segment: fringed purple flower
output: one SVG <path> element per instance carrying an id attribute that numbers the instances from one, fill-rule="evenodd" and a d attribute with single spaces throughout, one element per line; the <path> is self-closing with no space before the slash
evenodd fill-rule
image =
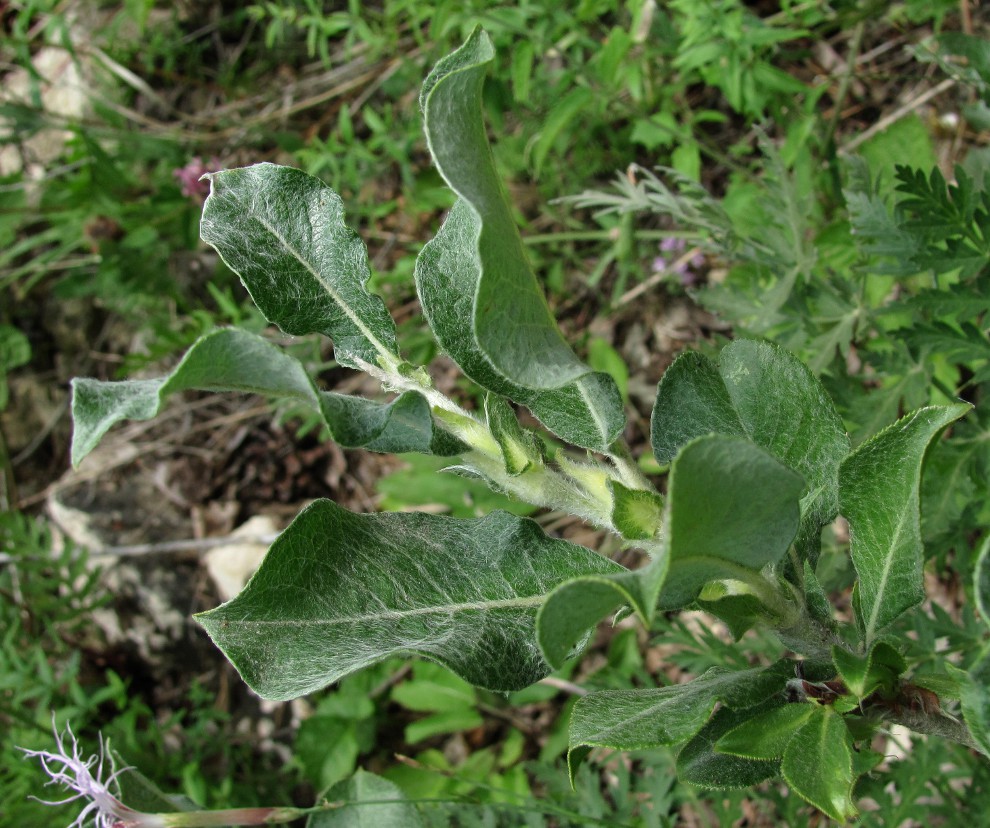
<path id="1" fill-rule="evenodd" d="M 109 761 L 105 742 L 100 738 L 98 754 L 83 760 L 78 743 L 68 725 L 65 734 L 54 733 L 58 752 L 21 749 L 29 757 L 38 758 L 50 778 L 46 785 L 58 784 L 75 793 L 65 799 L 52 801 L 35 798 L 46 805 L 62 805 L 78 800 L 88 800 L 82 811 L 67 828 L 85 828 L 87 820 L 92 816 L 94 828 L 215 828 L 219 826 L 251 826 L 284 823 L 325 808 L 303 809 L 291 807 L 260 807 L 205 811 L 191 811 L 171 813 L 149 813 L 135 810 L 123 804 L 110 788 L 117 785 L 117 778 L 130 768 L 125 767 L 111 773 L 103 780 L 104 768 Z M 66 749 L 66 741 L 72 751 Z"/>
<path id="2" fill-rule="evenodd" d="M 67 725 L 65 734 L 54 733 L 57 752 L 24 750 L 25 756 L 38 758 L 50 778 L 46 785 L 60 785 L 76 793 L 64 799 L 53 801 L 37 799 L 46 805 L 61 805 L 81 799 L 89 800 L 79 815 L 69 828 L 84 828 L 86 820 L 93 815 L 95 828 L 162 828 L 166 825 L 157 815 L 138 812 L 124 805 L 110 790 L 120 775 L 131 768 L 125 767 L 111 773 L 103 780 L 105 766 L 108 762 L 105 744 L 101 738 L 99 745 L 99 753 L 84 760 L 75 736 Z M 70 745 L 71 751 L 66 749 L 66 740 Z"/>

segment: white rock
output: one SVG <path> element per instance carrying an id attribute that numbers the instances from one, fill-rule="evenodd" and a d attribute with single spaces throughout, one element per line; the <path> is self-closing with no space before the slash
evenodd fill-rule
<path id="1" fill-rule="evenodd" d="M 217 588 L 219 594 L 224 602 L 228 601 L 241 591 L 253 573 L 257 570 L 267 550 L 267 544 L 248 539 L 275 535 L 280 529 L 271 517 L 259 515 L 251 518 L 232 533 L 231 538 L 245 537 L 245 541 L 235 541 L 212 549 L 204 557 L 205 565 Z"/>

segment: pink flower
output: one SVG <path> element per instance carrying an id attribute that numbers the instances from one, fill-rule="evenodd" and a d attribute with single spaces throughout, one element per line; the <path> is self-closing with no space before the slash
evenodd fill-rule
<path id="1" fill-rule="evenodd" d="M 215 156 L 205 165 L 200 156 L 195 156 L 185 166 L 174 170 L 173 174 L 180 184 L 183 195 L 197 201 L 201 201 L 208 195 L 210 186 L 208 181 L 201 180 L 203 175 L 217 169 L 221 166 L 221 162 Z"/>
<path id="2" fill-rule="evenodd" d="M 696 247 L 686 253 L 687 244 L 685 239 L 680 237 L 666 237 L 660 242 L 659 249 L 662 254 L 668 254 L 655 257 L 652 263 L 652 270 L 658 274 L 670 270 L 672 274 L 678 276 L 681 284 L 686 287 L 693 285 L 697 280 L 697 275 L 694 271 L 706 262 L 703 253 Z"/>
<path id="3" fill-rule="evenodd" d="M 54 801 L 38 800 L 44 804 L 53 805 L 65 804 L 80 799 L 90 800 L 69 828 L 83 828 L 87 818 L 92 814 L 96 828 L 163 828 L 166 824 L 157 815 L 138 812 L 126 806 L 110 792 L 110 786 L 116 784 L 117 777 L 131 768 L 122 768 L 112 773 L 103 781 L 104 764 L 107 760 L 105 744 L 101 738 L 99 753 L 83 760 L 78 743 L 68 725 L 65 734 L 61 735 L 55 729 L 56 752 L 23 750 L 27 757 L 38 757 L 50 778 L 46 785 L 59 784 L 76 793 L 66 799 Z M 71 743 L 71 755 L 66 749 L 64 741 L 67 736 Z"/>
<path id="4" fill-rule="evenodd" d="M 57 752 L 21 749 L 29 757 L 37 757 L 50 778 L 46 785 L 58 784 L 75 793 L 66 799 L 54 801 L 36 800 L 47 805 L 61 805 L 80 799 L 89 799 L 81 813 L 67 828 L 85 828 L 85 821 L 92 815 L 95 828 L 205 828 L 236 825 L 244 826 L 267 825 L 292 821 L 313 811 L 324 810 L 322 806 L 310 810 L 291 807 L 261 807 L 206 811 L 190 811 L 171 813 L 149 813 L 135 810 L 125 805 L 110 790 L 120 775 L 131 768 L 123 768 L 112 773 L 103 781 L 104 764 L 107 760 L 106 744 L 101 737 L 99 753 L 84 760 L 71 728 L 67 725 L 66 734 L 59 735 L 52 718 Z M 65 749 L 66 736 L 71 744 L 71 754 Z"/>

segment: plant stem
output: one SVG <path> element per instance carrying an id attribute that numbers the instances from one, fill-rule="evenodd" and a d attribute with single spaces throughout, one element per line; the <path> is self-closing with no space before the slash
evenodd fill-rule
<path id="1" fill-rule="evenodd" d="M 463 456 L 468 464 L 493 484 L 495 489 L 511 494 L 534 505 L 571 513 L 603 529 L 616 532 L 611 519 L 611 498 L 597 496 L 593 488 L 581 484 L 580 477 L 544 465 L 536 466 L 519 475 L 511 475 L 507 472 L 501 447 L 485 423 L 432 386 L 428 375 L 419 368 L 407 374 L 386 369 L 360 361 L 361 370 L 376 378 L 387 391 L 415 391 L 427 399 L 439 425 L 471 447 Z M 605 478 L 605 469 L 574 463 L 568 465 Z M 649 486 L 644 476 L 636 469 L 636 475 Z"/>
<path id="2" fill-rule="evenodd" d="M 0 471 L 4 477 L 0 483 L 0 511 L 11 511 L 18 505 L 18 499 L 13 467 L 4 433 L 0 428 Z"/>
<path id="3" fill-rule="evenodd" d="M 630 449 L 623 441 L 619 441 L 615 447 L 613 453 L 609 454 L 609 458 L 615 466 L 620 475 L 622 482 L 630 488 L 655 492 L 654 487 L 633 458 Z"/>
<path id="4" fill-rule="evenodd" d="M 473 451 L 463 455 L 466 462 L 495 484 L 494 488 L 510 494 L 534 505 L 572 514 L 585 520 L 599 528 L 615 532 L 611 519 L 611 506 L 595 498 L 571 478 L 552 468 L 544 466 L 533 468 L 520 475 L 512 476 L 506 472 L 503 458 L 499 455 L 494 457 L 482 451 Z"/>
<path id="5" fill-rule="evenodd" d="M 842 643 L 840 639 L 835 633 L 816 622 L 803 613 L 794 624 L 776 630 L 778 636 L 783 644 L 789 649 L 809 659 L 817 661 L 827 661 L 831 659 L 831 649 L 833 645 Z"/>
<path id="6" fill-rule="evenodd" d="M 262 807 L 196 811 L 156 814 L 142 814 L 130 824 L 137 826 L 163 826 L 167 828 L 220 828 L 224 826 L 251 826 L 280 824 L 293 821 L 309 814 L 327 810 L 327 806 L 318 806 L 308 809 L 289 807 Z M 124 822 L 125 827 L 130 823 Z"/>
<path id="7" fill-rule="evenodd" d="M 826 129 L 823 144 L 827 147 L 832 143 L 835 133 L 841 120 L 842 109 L 845 102 L 852 79 L 855 75 L 855 67 L 859 54 L 865 29 L 865 20 L 860 20 L 856 25 L 853 32 L 852 39 L 846 61 L 845 71 L 842 76 L 834 101 L 834 111 Z"/>
<path id="8" fill-rule="evenodd" d="M 931 715 L 921 711 L 903 708 L 898 712 L 892 713 L 885 720 L 905 727 L 914 732 L 929 735 L 933 735 L 956 742 L 976 751 L 983 753 L 964 723 L 940 714 Z"/>

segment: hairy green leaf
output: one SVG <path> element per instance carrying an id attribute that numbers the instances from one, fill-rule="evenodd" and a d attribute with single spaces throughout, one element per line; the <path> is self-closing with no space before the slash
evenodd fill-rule
<path id="1" fill-rule="evenodd" d="M 343 804 L 330 810 L 311 815 L 305 828 L 419 828 L 425 824 L 415 806 L 407 800 L 400 788 L 391 781 L 359 768 L 351 778 L 338 783 L 323 793 L 321 800 Z"/>
<path id="2" fill-rule="evenodd" d="M 605 452 L 625 426 L 621 397 L 613 379 L 605 373 L 596 373 L 578 359 L 560 333 L 530 265 L 498 177 L 482 118 L 481 91 L 487 67 L 495 55 L 488 36 L 479 29 L 455 52 L 439 62 L 424 84 L 421 96 L 427 141 L 438 169 L 459 198 L 435 238 L 424 247 L 416 262 L 416 283 L 423 310 L 439 342 L 470 378 L 489 390 L 528 407 L 549 429 L 575 445 Z"/>
<path id="3" fill-rule="evenodd" d="M 866 644 L 871 643 L 878 633 L 924 598 L 922 578 L 923 553 L 920 529 L 919 491 L 922 465 L 927 448 L 938 433 L 970 408 L 967 404 L 932 406 L 914 411 L 861 445 L 840 466 L 841 511 L 850 523 L 850 551 L 858 576 L 858 617 Z"/>
<path id="4" fill-rule="evenodd" d="M 984 542 L 978 557 L 974 573 L 974 591 L 976 607 L 985 624 L 990 625 L 990 536 Z"/>
<path id="5" fill-rule="evenodd" d="M 343 203 L 336 193 L 316 178 L 294 169 L 266 163 L 208 174 L 212 189 L 203 208 L 201 237 L 214 247 L 230 268 L 238 274 L 265 317 L 290 335 L 321 333 L 332 338 L 338 363 L 354 368 L 362 362 L 393 367 L 400 362 L 395 337 L 395 325 L 380 297 L 369 294 L 365 285 L 370 275 L 364 243 L 343 223 Z"/>
<path id="6" fill-rule="evenodd" d="M 990 646 L 984 648 L 967 671 L 950 664 L 945 665 L 949 675 L 959 683 L 960 704 L 965 723 L 980 751 L 990 758 Z"/>
<path id="7" fill-rule="evenodd" d="M 542 653 L 551 666 L 559 668 L 590 629 L 606 616 L 625 604 L 631 607 L 647 627 L 654 617 L 660 589 L 666 571 L 667 557 L 655 559 L 643 569 L 628 572 L 615 564 L 617 571 L 583 576 L 564 582 L 553 590 L 537 615 L 538 640 Z"/>
<path id="8" fill-rule="evenodd" d="M 427 514 L 354 514 L 324 499 L 305 508 L 270 549 L 262 565 L 243 591 L 230 602 L 196 617 L 250 686 L 263 697 L 282 700 L 309 693 L 366 666 L 398 654 L 420 654 L 444 665 L 474 685 L 501 691 L 522 689 L 551 672 L 536 644 L 535 621 L 538 608 L 556 584 L 582 573 L 609 571 L 616 566 L 588 549 L 546 537 L 534 522 L 497 511 L 480 520 L 462 520 Z"/>
<path id="9" fill-rule="evenodd" d="M 715 743 L 715 751 L 749 759 L 768 760 L 781 759 L 790 740 L 794 734 L 814 713 L 816 703 L 793 703 L 774 708 L 756 715 L 731 729 Z"/>
<path id="10" fill-rule="evenodd" d="M 579 699 L 574 708 L 570 725 L 570 751 L 586 746 L 629 750 L 677 744 L 695 735 L 709 719 L 718 701 L 730 707 L 742 709 L 762 703 L 769 696 L 781 690 L 786 680 L 787 665 L 780 663 L 769 668 L 756 668 L 740 671 L 712 668 L 689 683 L 647 690 L 609 690 L 592 693 Z"/>
<path id="11" fill-rule="evenodd" d="M 416 392 L 407 392 L 388 405 L 318 390 L 300 362 L 263 338 L 237 329 L 222 329 L 204 335 L 194 343 L 170 374 L 161 379 L 108 382 L 77 378 L 73 380 L 72 413 L 74 425 L 71 459 L 77 466 L 113 425 L 125 419 L 148 420 L 158 415 L 169 396 L 184 390 L 236 391 L 300 400 L 318 410 L 333 440 L 346 447 L 364 447 L 374 451 L 394 453 L 412 451 L 450 456 L 464 450 L 457 440 L 434 426 L 428 402 Z"/>
<path id="12" fill-rule="evenodd" d="M 722 590 L 712 590 L 710 585 L 696 602 L 699 608 L 722 620 L 729 628 L 731 633 L 736 641 L 740 640 L 745 633 L 764 620 L 769 620 L 766 607 L 754 595 L 744 594 L 724 594 L 717 597 L 708 593 Z"/>
<path id="13" fill-rule="evenodd" d="M 820 625 L 824 629 L 835 629 L 837 624 L 832 612 L 832 605 L 828 596 L 809 561 L 804 561 L 804 588 L 806 605 L 809 617 Z"/>
<path id="14" fill-rule="evenodd" d="M 755 760 L 717 752 L 715 748 L 721 738 L 754 715 L 751 710 L 733 710 L 721 707 L 703 728 L 679 751 L 676 762 L 677 775 L 680 781 L 711 789 L 725 789 L 750 787 L 779 774 L 780 762 L 775 760 Z M 780 702 L 774 702 L 767 705 L 761 705 L 760 710 L 775 706 Z"/>
<path id="15" fill-rule="evenodd" d="M 851 798 L 852 785 L 855 780 L 852 752 L 852 737 L 842 717 L 827 706 L 812 707 L 812 716 L 793 736 L 788 743 L 782 760 L 781 771 L 791 788 L 807 801 L 834 819 L 844 821 L 853 817 L 857 812 Z"/>
<path id="16" fill-rule="evenodd" d="M 950 675 L 958 681 L 960 688 L 961 707 L 966 724 L 974 740 L 985 755 L 990 757 L 990 645 L 982 651 L 966 672 L 952 665 L 947 665 Z M 974 574 L 974 588 L 976 608 L 985 623 L 990 624 L 990 539 L 987 539 L 980 551 Z"/>
<path id="17" fill-rule="evenodd" d="M 836 670 L 851 693 L 860 699 L 869 695 L 879 687 L 892 687 L 898 675 L 906 670 L 907 666 L 902 656 L 895 649 L 885 642 L 876 642 L 865 655 L 854 653 L 837 644 L 832 647 L 832 655 Z"/>
<path id="18" fill-rule="evenodd" d="M 778 561 L 786 552 L 797 531 L 800 518 L 799 499 L 805 483 L 800 476 L 758 446 L 745 439 L 712 435 L 695 439 L 680 451 L 671 469 L 664 534 L 669 557 L 669 567 L 661 596 L 661 608 L 668 609 L 683 607 L 695 599 L 706 583 L 723 579 L 750 581 L 766 565 Z"/>
<path id="19" fill-rule="evenodd" d="M 542 455 L 535 436 L 531 433 L 523 430 L 514 411 L 506 400 L 490 393 L 486 396 L 484 406 L 488 427 L 501 449 L 507 473 L 513 476 L 521 474 L 534 465 L 542 462 Z"/>
<path id="20" fill-rule="evenodd" d="M 759 570 L 782 557 L 797 530 L 799 515 L 798 499 L 804 486 L 801 477 L 749 441 L 715 435 L 694 440 L 677 458 L 672 471 L 661 551 L 648 566 L 640 570 L 579 577 L 558 586 L 540 612 L 538 623 L 540 645 L 548 662 L 558 667 L 589 628 L 624 604 L 631 606 L 645 624 L 651 623 L 658 605 L 668 610 L 691 603 L 709 581 L 760 578 Z M 721 600 L 711 605 L 720 609 L 745 609 L 752 616 L 745 625 L 742 618 L 732 618 L 739 635 L 755 622 L 762 604 L 745 594 L 730 607 Z M 660 505 L 651 494 L 649 504 L 639 500 L 622 508 L 649 506 L 646 513 L 652 521 Z M 612 491 L 631 499 L 636 493 L 612 484 Z"/>
<path id="21" fill-rule="evenodd" d="M 655 457 L 662 466 L 672 462 L 678 451 L 693 438 L 710 433 L 748 438 L 804 477 L 809 488 L 802 504 L 802 516 L 797 545 L 804 556 L 816 558 L 822 529 L 838 512 L 838 467 L 849 450 L 849 441 L 835 407 L 817 378 L 795 357 L 778 346 L 763 342 L 738 340 L 723 348 L 717 363 L 698 353 L 684 353 L 668 368 L 659 385 L 651 423 L 651 436 Z"/>
<path id="22" fill-rule="evenodd" d="M 653 492 L 640 489 L 631 489 L 612 479 L 609 483 L 613 502 L 612 523 L 624 538 L 635 540 L 648 540 L 654 537 L 662 524 L 663 512 L 663 499 Z"/>

